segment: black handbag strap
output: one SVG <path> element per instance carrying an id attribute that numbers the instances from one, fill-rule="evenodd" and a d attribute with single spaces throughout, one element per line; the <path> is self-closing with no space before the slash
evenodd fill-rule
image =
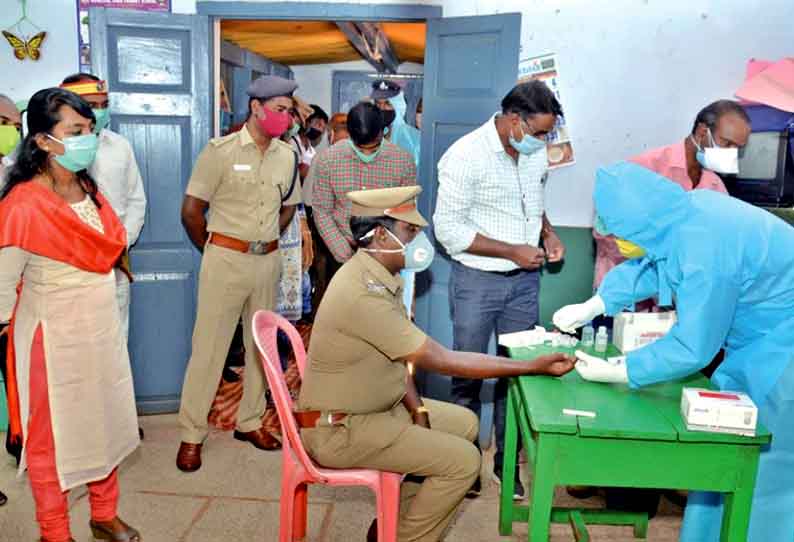
<path id="1" fill-rule="evenodd" d="M 282 195 L 281 199 L 281 203 L 282 203 L 290 198 L 294 190 L 297 181 L 298 175 L 298 166 L 299 158 L 296 152 L 292 151 L 295 159 L 294 162 L 292 181 L 289 189 L 286 195 Z"/>

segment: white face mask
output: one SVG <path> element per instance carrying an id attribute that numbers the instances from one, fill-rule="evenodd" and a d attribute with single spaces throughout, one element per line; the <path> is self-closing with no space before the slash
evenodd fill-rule
<path id="1" fill-rule="evenodd" d="M 698 149 L 696 156 L 699 163 L 705 168 L 713 171 L 717 173 L 728 174 L 738 174 L 738 148 L 724 148 L 717 146 L 709 128 L 708 133 L 712 146 L 705 148 L 700 147 L 692 136 L 689 137 Z"/>

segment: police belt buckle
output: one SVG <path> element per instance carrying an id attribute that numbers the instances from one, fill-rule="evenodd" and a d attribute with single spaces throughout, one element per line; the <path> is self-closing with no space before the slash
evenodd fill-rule
<path id="1" fill-rule="evenodd" d="M 320 417 L 317 422 L 316 427 L 326 427 L 347 426 L 347 424 L 349 417 L 348 415 L 341 413 L 324 412 Z"/>
<path id="2" fill-rule="evenodd" d="M 258 255 L 262 255 L 267 253 L 268 243 L 261 241 L 257 241 L 253 242 L 249 242 L 248 253 Z"/>

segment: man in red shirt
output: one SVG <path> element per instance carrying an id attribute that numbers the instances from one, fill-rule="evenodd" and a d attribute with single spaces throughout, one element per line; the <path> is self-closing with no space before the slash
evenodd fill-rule
<path id="1" fill-rule="evenodd" d="M 747 143 L 751 130 L 749 117 L 739 103 L 731 100 L 721 100 L 709 104 L 698 113 L 690 135 L 680 142 L 667 146 L 650 150 L 628 160 L 647 168 L 675 182 L 687 191 L 695 189 L 708 189 L 728 193 L 718 173 L 736 173 L 736 171 L 718 171 L 719 164 L 710 158 L 713 154 L 734 154 Z M 594 290 L 597 289 L 606 273 L 624 260 L 611 236 L 603 236 L 592 230 L 597 245 L 594 284 Z"/>

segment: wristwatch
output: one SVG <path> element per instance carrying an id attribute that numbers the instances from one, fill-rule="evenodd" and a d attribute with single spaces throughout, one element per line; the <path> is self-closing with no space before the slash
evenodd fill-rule
<path id="1" fill-rule="evenodd" d="M 424 405 L 420 405 L 412 411 L 412 417 L 422 413 L 426 414 L 430 412 L 429 411 Z"/>

